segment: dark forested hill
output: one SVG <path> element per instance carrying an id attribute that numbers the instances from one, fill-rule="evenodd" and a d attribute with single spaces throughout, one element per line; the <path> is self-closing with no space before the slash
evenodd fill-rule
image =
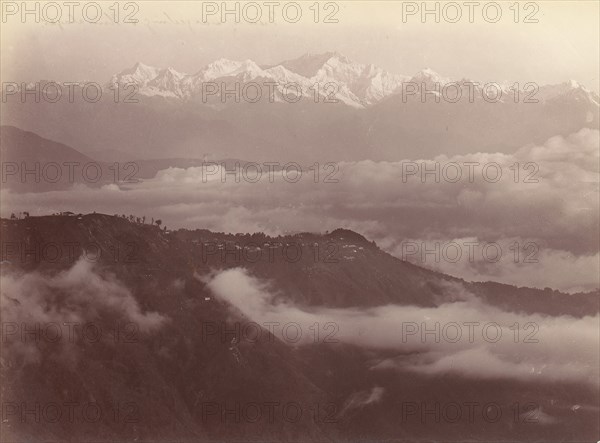
<path id="1" fill-rule="evenodd" d="M 2 325 L 1 377 L 3 413 L 2 441 L 179 440 L 240 439 L 262 441 L 293 441 L 438 439 L 449 441 L 469 435 L 473 441 L 539 440 L 587 440 L 598 437 L 598 394 L 585 380 L 514 377 L 495 374 L 496 383 L 488 384 L 490 370 L 484 376 L 411 370 L 414 359 L 432 357 L 425 349 L 385 346 L 386 335 L 376 336 L 377 327 L 389 327 L 387 312 L 410 312 L 416 325 L 440 309 L 454 310 L 466 304 L 483 307 L 477 312 L 499 312 L 519 318 L 572 318 L 573 322 L 598 314 L 598 294 L 568 294 L 489 283 L 470 283 L 412 265 L 389 255 L 360 235 L 342 228 L 325 235 L 307 233 L 274 238 L 259 234 L 233 235 L 200 230 L 170 231 L 116 216 L 90 214 L 49 216 L 1 221 Z M 279 315 L 280 324 L 317 318 L 316 329 L 304 328 L 304 339 L 296 342 L 272 325 Z M 458 422 L 450 420 L 443 403 L 476 404 L 472 423 L 464 415 Z M 480 419 L 491 404 L 504 414 L 494 421 Z M 366 338 L 348 338 L 347 326 L 355 322 Z M 87 407 L 92 404 L 103 411 L 96 421 Z M 568 421 L 570 436 L 556 433 Z M 423 405 L 433 408 L 430 415 L 421 415 Z M 231 275 L 232 284 L 214 275 Z M 222 295 L 234 287 L 231 299 Z M 65 325 L 74 325 L 71 338 Z"/>

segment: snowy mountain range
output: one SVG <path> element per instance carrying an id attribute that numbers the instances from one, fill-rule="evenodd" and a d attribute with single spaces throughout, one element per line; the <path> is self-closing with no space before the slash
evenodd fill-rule
<path id="1" fill-rule="evenodd" d="M 135 84 L 138 88 L 137 94 L 148 96 L 160 96 L 188 100 L 198 98 L 213 98 L 225 91 L 234 91 L 236 86 L 242 88 L 252 82 L 262 85 L 271 84 L 272 88 L 270 95 L 275 102 L 284 102 L 286 97 L 301 97 L 319 100 L 334 100 L 356 108 L 364 108 L 375 104 L 390 96 L 404 93 L 419 94 L 422 87 L 431 92 L 429 97 L 434 97 L 443 86 L 452 83 L 460 85 L 462 97 L 469 97 L 469 92 L 476 99 L 482 99 L 482 87 L 484 83 L 466 79 L 454 80 L 442 76 L 431 69 L 424 69 L 412 76 L 391 73 L 371 64 L 358 63 L 337 52 L 328 52 L 321 54 L 306 54 L 296 59 L 284 61 L 275 65 L 262 66 L 251 60 L 235 61 L 222 58 L 207 65 L 194 74 L 181 73 L 170 67 L 165 69 L 148 66 L 139 62 L 132 67 L 112 76 L 109 85 L 126 87 Z M 547 101 L 566 95 L 578 97 L 598 106 L 598 95 L 572 80 L 561 84 L 542 86 L 534 93 L 529 88 L 530 98 L 542 101 Z M 513 100 L 514 92 L 509 85 L 499 85 L 502 90 L 502 100 Z M 219 87 L 218 94 L 205 85 L 210 82 Z M 450 88 L 447 94 L 452 99 L 457 95 L 456 88 Z M 405 83 L 414 83 L 411 87 L 402 88 Z M 488 96 L 494 97 L 495 91 L 487 91 Z M 255 96 L 255 90 L 247 94 Z M 523 85 L 519 85 L 519 90 L 523 91 Z"/>
<path id="2" fill-rule="evenodd" d="M 496 95 L 493 87 L 484 95 L 481 87 L 466 79 L 450 80 L 428 68 L 412 76 L 393 74 L 373 65 L 356 63 L 337 53 L 309 54 L 271 66 L 262 66 L 250 60 L 236 61 L 221 59 L 208 64 L 194 74 L 181 73 L 171 68 L 161 69 L 140 63 L 111 77 L 108 87 L 124 86 L 122 97 L 135 97 L 134 101 L 116 100 L 108 88 L 100 101 L 92 103 L 82 99 L 81 91 L 75 91 L 76 100 L 22 100 L 20 94 L 9 94 L 1 105 L 0 122 L 79 149 L 85 153 L 110 150 L 120 151 L 130 158 L 202 158 L 205 153 L 212 153 L 217 158 L 237 158 L 255 161 L 320 161 L 397 160 L 483 152 L 513 153 L 527 143 L 541 143 L 556 135 L 568 135 L 585 127 L 599 129 L 599 95 L 574 81 L 544 86 L 521 83 L 517 94 L 511 84 L 502 85 L 501 99 L 493 105 L 485 98 Z M 288 101 L 294 90 L 292 84 L 299 85 L 300 100 L 292 106 Z M 259 102 L 248 101 L 257 84 L 263 88 Z M 246 96 L 240 100 L 232 99 L 229 92 L 237 90 Z M 458 90 L 463 94 L 459 102 L 450 101 Z M 205 94 L 220 88 L 220 93 Z"/>

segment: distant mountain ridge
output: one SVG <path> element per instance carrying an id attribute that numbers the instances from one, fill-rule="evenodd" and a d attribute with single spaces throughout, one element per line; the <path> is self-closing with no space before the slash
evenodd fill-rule
<path id="1" fill-rule="evenodd" d="M 119 151 L 107 150 L 86 155 L 67 145 L 41 137 L 35 133 L 8 125 L 0 125 L 0 154 L 5 167 L 2 172 L 2 188 L 9 189 L 13 192 L 45 192 L 55 190 L 65 190 L 78 183 L 83 183 L 87 186 L 96 187 L 113 183 L 124 184 L 155 177 L 157 172 L 171 167 L 180 168 L 198 167 L 211 162 L 225 165 L 232 169 L 236 164 L 245 165 L 246 161 L 237 159 L 164 158 L 160 159 L 135 159 Z M 97 171 L 101 171 L 98 180 L 93 179 Z M 119 174 L 115 177 L 115 168 L 119 168 Z M 86 170 L 86 176 L 83 175 L 83 168 L 91 168 Z M 91 181 L 87 176 L 92 177 Z"/>
<path id="2" fill-rule="evenodd" d="M 259 80 L 275 82 L 281 85 L 295 83 L 302 86 L 302 92 L 305 97 L 311 96 L 315 84 L 322 86 L 329 84 L 336 85 L 335 98 L 346 105 L 358 108 L 370 106 L 390 96 L 400 93 L 404 83 L 424 84 L 429 88 L 435 88 L 436 83 L 440 87 L 454 81 L 440 75 L 431 69 L 426 68 L 411 76 L 388 72 L 372 64 L 358 63 L 337 52 L 328 52 L 320 54 L 305 54 L 298 58 L 284 61 L 273 65 L 261 66 L 252 60 L 236 61 L 222 58 L 208 64 L 194 74 L 181 73 L 170 67 L 162 69 L 146 65 L 140 61 L 132 67 L 112 76 L 109 85 L 125 85 L 134 84 L 138 86 L 140 94 L 150 96 L 160 96 L 184 99 L 190 99 L 201 94 L 202 84 L 206 82 L 243 83 Z M 543 86 L 543 100 L 549 100 L 563 95 L 576 93 L 593 103 L 599 104 L 598 95 L 572 80 L 560 84 Z M 284 101 L 281 95 L 285 92 L 278 86 L 275 100 Z M 510 85 L 502 85 L 503 94 L 507 95 L 511 94 Z M 482 81 L 473 88 L 481 95 L 483 83 Z M 322 96 L 332 95 L 332 91 L 319 91 Z M 460 79 L 457 84 L 471 82 L 466 79 Z"/>

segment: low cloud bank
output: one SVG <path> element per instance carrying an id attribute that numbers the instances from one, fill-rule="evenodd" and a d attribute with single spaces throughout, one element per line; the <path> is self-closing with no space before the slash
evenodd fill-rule
<path id="1" fill-rule="evenodd" d="M 62 358 L 75 359 L 76 344 L 82 340 L 92 343 L 101 342 L 107 344 L 130 340 L 138 340 L 141 334 L 151 333 L 165 324 L 167 318 L 156 312 L 143 312 L 129 289 L 112 275 L 100 275 L 89 260 L 80 259 L 69 269 L 54 275 L 47 275 L 37 272 L 19 274 L 4 273 L 0 278 L 2 293 L 0 300 L 2 319 L 3 359 L 23 358 L 26 364 L 40 362 L 42 355 L 41 350 L 47 346 L 56 345 Z"/>
<path id="2" fill-rule="evenodd" d="M 450 373 L 472 378 L 506 378 L 527 381 L 565 381 L 598 386 L 600 373 L 598 367 L 599 345 L 598 329 L 599 315 L 578 319 L 566 316 L 527 315 L 510 313 L 485 304 L 459 284 L 448 284 L 446 290 L 454 301 L 432 308 L 411 306 L 389 305 L 367 309 L 339 309 L 297 306 L 272 290 L 269 284 L 250 275 L 245 269 L 236 268 L 207 275 L 203 279 L 216 297 L 227 302 L 239 313 L 259 324 L 274 322 L 281 324 L 296 322 L 301 331 L 308 332 L 313 324 L 323 325 L 333 322 L 338 328 L 332 339 L 366 348 L 398 351 L 398 356 L 375 363 L 373 369 L 399 369 L 431 374 L 443 374 Z M 298 344 L 313 344 L 313 334 L 304 334 Z"/>

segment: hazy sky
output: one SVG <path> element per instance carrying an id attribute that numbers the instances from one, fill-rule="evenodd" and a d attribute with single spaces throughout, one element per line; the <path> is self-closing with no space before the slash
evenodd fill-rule
<path id="1" fill-rule="evenodd" d="M 393 72 L 411 75 L 423 68 L 430 67 L 444 76 L 485 81 L 533 81 L 543 84 L 575 79 L 597 92 L 599 80 L 599 3 L 595 1 L 537 2 L 539 10 L 520 2 L 519 23 L 514 23 L 514 10 L 509 8 L 513 2 L 499 2 L 503 14 L 496 24 L 485 21 L 482 12 L 484 1 L 474 10 L 473 23 L 469 23 L 467 6 L 461 6 L 462 17 L 457 23 L 435 22 L 433 15 L 427 16 L 427 23 L 422 23 L 418 12 L 403 22 L 401 2 L 336 2 L 340 9 L 333 15 L 339 23 L 323 23 L 325 15 L 335 10 L 321 1 L 319 23 L 313 22 L 312 2 L 299 2 L 303 17 L 296 23 L 286 23 L 281 11 L 284 0 L 274 10 L 273 23 L 269 23 L 268 8 L 262 1 L 256 2 L 261 8 L 262 20 L 255 24 L 244 22 L 235 24 L 233 15 L 228 16 L 226 24 L 221 22 L 219 13 L 207 18 L 207 24 L 202 21 L 202 3 L 220 6 L 222 2 L 138 2 L 137 24 L 115 24 L 112 20 L 111 2 L 101 2 L 105 16 L 97 23 L 68 23 L 68 10 L 63 6 L 62 24 L 35 23 L 30 15 L 24 25 L 19 14 L 2 17 L 2 81 L 32 81 L 40 79 L 67 81 L 95 80 L 102 81 L 139 61 L 159 67 L 170 66 L 181 72 L 194 73 L 207 63 L 219 58 L 251 59 L 262 65 L 298 57 L 306 52 L 317 53 L 336 50 L 357 61 L 375 64 Z M 522 23 L 530 12 L 539 23 Z M 452 19 L 457 12 L 447 5 L 446 16 Z M 83 22 L 81 11 L 75 10 L 75 21 Z M 122 3 L 121 20 L 129 12 Z M 488 10 L 488 16 L 494 18 L 494 8 Z M 430 2 L 427 7 L 434 8 L 436 2 Z M 56 13 L 48 8 L 48 17 Z M 248 18 L 255 10 L 248 9 Z M 21 2 L 8 2 L 19 6 Z"/>

